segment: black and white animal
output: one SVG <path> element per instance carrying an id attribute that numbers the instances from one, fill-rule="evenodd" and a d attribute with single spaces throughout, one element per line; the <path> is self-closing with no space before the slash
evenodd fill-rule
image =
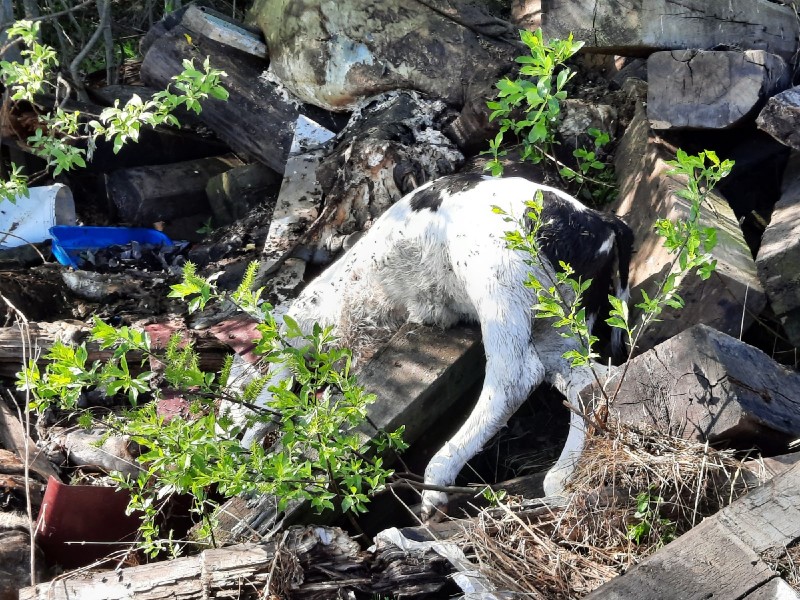
<path id="1" fill-rule="evenodd" d="M 587 298 L 587 314 L 594 316 L 613 283 L 620 297 L 626 297 L 633 232 L 618 218 L 586 208 L 581 203 L 562 191 L 518 178 L 496 178 L 470 174 L 444 177 L 418 188 L 389 208 L 351 249 L 306 288 L 287 311 L 303 330 L 310 331 L 314 323 L 335 327 L 345 340 L 357 337 L 359 330 L 380 327 L 398 327 L 407 321 L 446 328 L 460 321 L 480 323 L 486 357 L 486 374 L 479 400 L 463 426 L 434 456 L 425 470 L 425 483 L 440 486 L 451 485 L 462 468 L 505 423 L 544 379 L 577 404 L 577 392 L 593 380 L 588 368 L 573 369 L 561 355 L 575 343 L 559 335 L 548 320 L 534 320 L 535 293 L 523 284 L 531 270 L 541 270 L 528 264 L 524 252 L 508 250 L 503 233 L 514 227 L 491 209 L 495 205 L 511 216 L 522 218 L 528 210 L 525 204 L 539 191 L 543 196 L 542 220 L 538 238 L 546 258 L 541 262 L 547 270 L 560 261 L 570 264 L 581 278 L 594 280 Z M 574 410 L 566 448 L 545 481 L 547 493 L 560 491 L 583 444 L 583 421 Z M 423 494 L 423 516 L 434 519 L 437 509 L 446 509 L 447 497 L 443 492 L 426 490 Z M 257 440 L 264 431 L 250 430 L 244 444 Z M 273 375 L 273 382 L 289 376 L 284 370 Z M 266 392 L 257 402 L 267 405 L 271 396 Z M 543 282 L 544 274 L 533 272 Z"/>

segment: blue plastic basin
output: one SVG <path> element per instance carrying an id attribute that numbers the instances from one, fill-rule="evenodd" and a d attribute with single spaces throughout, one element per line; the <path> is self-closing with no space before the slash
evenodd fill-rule
<path id="1" fill-rule="evenodd" d="M 173 246 L 170 238 L 161 232 L 154 229 L 146 228 L 79 226 L 54 226 L 49 229 L 52 240 L 52 250 L 53 254 L 60 264 L 78 269 L 81 261 L 80 253 L 89 250 L 93 251 L 115 245 L 124 245 L 134 241 L 143 244 L 148 244 L 160 246 Z"/>

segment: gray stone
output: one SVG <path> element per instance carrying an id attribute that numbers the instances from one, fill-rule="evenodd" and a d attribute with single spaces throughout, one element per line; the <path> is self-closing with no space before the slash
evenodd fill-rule
<path id="1" fill-rule="evenodd" d="M 769 99 L 756 121 L 757 126 L 780 142 L 795 149 L 800 151 L 800 85 L 783 92 Z"/>
<path id="2" fill-rule="evenodd" d="M 769 224 L 764 233 L 756 261 L 759 276 L 770 302 L 772 309 L 783 325 L 789 339 L 796 346 L 800 346 L 800 152 L 794 152 L 790 158 L 785 171 L 782 195 L 775 205 Z"/>
<path id="3" fill-rule="evenodd" d="M 256 0 L 248 16 L 263 30 L 270 52 L 270 69 L 301 101 L 332 111 L 348 111 L 369 97 L 395 89 L 416 90 L 461 107 L 470 95 L 469 88 L 495 82 L 501 73 L 509 68 L 518 51 L 518 34 L 512 24 L 490 16 L 479 3 L 453 3 L 446 0 L 427 0 L 423 2 L 408 2 L 404 0 L 360 0 L 356 2 L 332 2 L 320 0 Z"/>
<path id="4" fill-rule="evenodd" d="M 653 129 L 711 129 L 726 128 L 741 124 L 753 115 L 768 97 L 786 88 L 790 82 L 790 71 L 785 61 L 780 57 L 761 50 L 726 51 L 678 50 L 652 53 L 647 62 L 648 81 L 647 114 Z"/>
<path id="5" fill-rule="evenodd" d="M 742 449 L 757 447 L 770 454 L 786 453 L 789 444 L 800 436 L 800 374 L 780 365 L 760 350 L 704 325 L 697 325 L 631 360 L 610 410 L 621 422 L 643 426 L 684 438 L 723 444 Z M 620 370 L 604 388 L 614 391 Z"/>
<path id="6" fill-rule="evenodd" d="M 665 161 L 674 158 L 673 151 L 661 144 L 650 128 L 643 107 L 638 103 L 634 116 L 621 141 L 616 156 L 615 164 L 620 190 L 614 209 L 633 229 L 636 237 L 634 258 L 631 267 L 632 305 L 641 300 L 641 290 L 645 290 L 651 297 L 666 274 L 673 258 L 663 247 L 662 240 L 652 228 L 658 218 L 685 219 L 688 215 L 689 203 L 676 194 L 685 184 L 674 176 L 667 175 L 669 168 Z M 646 350 L 695 324 L 704 323 L 737 337 L 763 309 L 766 298 L 757 276 L 755 263 L 733 212 L 723 198 L 713 193 L 708 198 L 711 205 L 702 211 L 700 223 L 704 227 L 716 227 L 718 242 L 711 255 L 718 261 L 715 273 L 704 282 L 693 274 L 685 277 L 678 287 L 678 292 L 687 305 L 681 310 L 666 309 L 660 316 L 661 320 L 651 325 L 640 340 L 638 351 Z M 632 323 L 638 322 L 640 314 L 632 308 Z"/>
<path id="7" fill-rule="evenodd" d="M 745 49 L 763 49 L 790 61 L 797 49 L 799 25 L 793 9 L 764 0 L 614 0 L 597 0 L 593 2 L 579 2 L 572 0 L 514 0 L 512 7 L 512 21 L 519 26 L 532 30 L 541 27 L 548 38 L 566 38 L 571 32 L 576 39 L 585 41 L 587 51 L 615 53 L 625 55 L 646 55 L 655 50 L 666 50 L 688 48 L 710 48 L 721 45 Z"/>

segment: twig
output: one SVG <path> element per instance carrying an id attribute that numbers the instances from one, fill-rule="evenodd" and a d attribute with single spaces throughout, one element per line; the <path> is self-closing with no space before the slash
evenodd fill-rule
<path id="1" fill-rule="evenodd" d="M 25 403 L 26 409 L 24 418 L 18 405 L 9 391 L 14 408 L 16 407 L 20 422 L 24 424 L 25 428 L 23 464 L 24 468 L 24 475 L 27 517 L 28 517 L 29 543 L 30 553 L 29 558 L 30 578 L 31 586 L 36 586 L 36 555 L 35 536 L 37 525 L 34 521 L 33 516 L 30 480 L 30 445 L 29 441 L 30 431 L 30 412 L 28 408 L 30 400 L 30 387 L 26 385 L 25 394 Z M 31 343 L 28 319 L 13 303 L 0 293 L 0 297 L 4 302 L 14 313 L 16 322 L 19 329 L 22 342 L 22 368 L 23 374 L 29 361 Z"/>
<path id="2" fill-rule="evenodd" d="M 43 21 L 54 19 L 64 16 L 85 8 L 97 0 L 84 0 L 82 3 L 61 11 L 27 19 L 34 22 Z M 12 25 L 16 21 L 11 21 L 0 24 L 0 29 L 5 29 Z"/>
<path id="3" fill-rule="evenodd" d="M 97 42 L 103 34 L 108 24 L 110 17 L 110 0 L 97 0 L 98 7 L 98 12 L 100 16 L 100 22 L 97 28 L 83 48 L 72 61 L 69 66 L 69 71 L 77 90 L 77 94 L 80 100 L 88 103 L 90 100 L 83 84 L 78 70 L 82 61 L 86 58 Z"/>
<path id="4" fill-rule="evenodd" d="M 25 238 L 21 237 L 6 231 L 0 231 L 0 237 L 12 237 L 21 240 L 34 249 L 41 259 L 43 263 L 47 261 L 43 254 L 39 250 L 33 243 L 29 241 Z M 4 300 L 8 301 L 4 297 Z"/>

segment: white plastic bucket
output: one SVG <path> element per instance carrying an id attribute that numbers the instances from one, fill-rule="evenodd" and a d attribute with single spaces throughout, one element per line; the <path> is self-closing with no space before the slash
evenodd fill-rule
<path id="1" fill-rule="evenodd" d="M 0 249 L 7 249 L 30 243 L 37 243 L 50 239 L 49 229 L 55 225 L 76 225 L 75 205 L 70 188 L 61 184 L 54 185 L 29 188 L 29 197 L 16 197 L 16 204 L 7 200 L 0 201 Z"/>

